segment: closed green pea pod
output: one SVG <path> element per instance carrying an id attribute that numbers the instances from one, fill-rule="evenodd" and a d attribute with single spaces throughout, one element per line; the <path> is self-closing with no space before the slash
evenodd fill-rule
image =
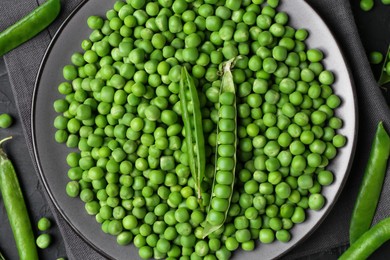
<path id="1" fill-rule="evenodd" d="M 385 218 L 371 228 L 360 236 L 350 247 L 350 248 L 341 255 L 339 259 L 341 260 L 358 259 L 366 259 L 377 249 L 384 243 L 390 239 L 390 218 Z"/>
<path id="2" fill-rule="evenodd" d="M 61 2 L 58 0 L 48 0 L 43 4 L 38 7 L 32 12 L 13 25 L 8 28 L 0 33 L 0 56 L 15 48 L 21 44 L 25 42 L 39 33 L 51 23 L 52 23 L 59 13 L 61 8 Z"/>
<path id="3" fill-rule="evenodd" d="M 11 162 L 1 147 L 0 148 L 0 189 L 5 207 L 7 212 L 19 255 L 20 259 L 25 260 L 33 260 L 38 259 L 37 249 L 35 243 L 34 236 L 27 210 L 24 200 L 14 168 Z M 5 141 L 11 138 L 7 138 L 0 141 L 0 146 Z"/>
<path id="4" fill-rule="evenodd" d="M 365 170 L 365 174 L 360 188 L 360 192 L 355 205 L 350 226 L 350 240 L 352 244 L 356 241 L 369 229 L 374 216 L 377 204 L 379 200 L 386 171 L 387 163 L 390 152 L 390 138 L 384 127 L 382 122 L 379 122 L 372 146 L 368 163 Z"/>

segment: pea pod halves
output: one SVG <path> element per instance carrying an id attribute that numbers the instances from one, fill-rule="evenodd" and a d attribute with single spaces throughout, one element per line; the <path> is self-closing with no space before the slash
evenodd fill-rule
<path id="1" fill-rule="evenodd" d="M 388 158 L 390 153 L 390 138 L 384 127 L 382 121 L 378 125 L 374 140 L 372 146 L 368 163 L 366 167 L 363 179 L 355 206 L 353 212 L 350 227 L 350 243 L 352 244 L 359 239 L 359 237 L 369 229 L 371 225 L 379 199 L 381 192 L 386 171 Z"/>

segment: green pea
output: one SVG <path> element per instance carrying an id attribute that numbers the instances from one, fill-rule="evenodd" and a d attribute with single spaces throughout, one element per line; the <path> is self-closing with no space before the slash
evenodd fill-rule
<path id="1" fill-rule="evenodd" d="M 268 195 L 272 194 L 272 193 L 274 190 L 273 185 L 271 183 L 265 182 L 266 183 L 261 183 L 259 187 L 259 191 L 261 194 Z"/>
<path id="2" fill-rule="evenodd" d="M 230 186 L 221 184 L 216 184 L 214 188 L 214 192 L 216 197 L 219 198 L 225 199 L 229 198 L 232 191 Z"/>
<path id="3" fill-rule="evenodd" d="M 298 179 L 298 186 L 303 189 L 309 189 L 313 187 L 313 179 L 311 175 L 305 174 L 306 175 L 301 175 Z"/>
<path id="4" fill-rule="evenodd" d="M 139 248 L 139 254 L 142 259 L 150 259 L 153 255 L 153 249 L 151 247 L 147 246 L 143 246 Z"/>
<path id="5" fill-rule="evenodd" d="M 272 104 L 273 105 L 277 104 L 280 98 L 280 94 L 277 92 L 271 89 L 272 90 L 268 90 L 265 95 L 265 99 L 268 104 Z M 249 102 L 250 101 L 249 98 L 251 95 L 256 95 L 253 97 L 257 97 L 257 94 L 251 94 L 248 98 L 248 103 L 252 106 L 250 107 L 257 107 L 261 105 L 260 98 L 258 102 L 251 105 Z"/>
<path id="6" fill-rule="evenodd" d="M 326 103 L 330 108 L 334 109 L 340 106 L 341 102 L 340 98 L 337 95 L 333 94 L 331 95 L 327 98 Z"/>
<path id="7" fill-rule="evenodd" d="M 130 244 L 133 239 L 133 234 L 131 232 L 127 231 L 124 231 L 120 233 L 117 237 L 117 243 L 120 245 L 126 245 Z"/>
<path id="8" fill-rule="evenodd" d="M 332 141 L 334 146 L 337 148 L 341 148 L 341 147 L 345 146 L 345 145 L 347 141 L 346 137 L 342 135 L 338 134 L 334 136 Z"/>
<path id="9" fill-rule="evenodd" d="M 264 59 L 263 64 L 263 70 L 268 73 L 270 74 L 275 72 L 277 68 L 277 63 L 275 59 L 270 57 L 268 57 Z"/>
<path id="10" fill-rule="evenodd" d="M 331 71 L 326 70 L 322 71 L 319 75 L 319 79 L 320 83 L 324 84 L 325 85 L 330 85 L 334 83 L 335 77 L 334 79 L 334 75 Z"/>
<path id="11" fill-rule="evenodd" d="M 79 183 L 76 181 L 70 181 L 66 186 L 66 192 L 68 196 L 73 197 L 77 197 L 79 195 L 80 189 Z"/>
<path id="12" fill-rule="evenodd" d="M 301 79 L 305 82 L 312 82 L 314 80 L 315 76 L 314 72 L 308 68 L 303 68 L 301 71 Z"/>
<path id="13" fill-rule="evenodd" d="M 233 251 L 237 249 L 239 245 L 238 240 L 237 242 L 236 238 L 232 237 L 228 237 L 226 241 L 225 242 L 226 249 L 230 251 Z"/>
<path id="14" fill-rule="evenodd" d="M 270 229 L 269 229 L 263 228 L 265 229 L 261 229 L 259 235 L 259 239 L 261 243 L 265 243 L 266 244 L 274 242 L 275 236 L 274 232 Z"/>
<path id="15" fill-rule="evenodd" d="M 226 7 L 230 9 L 230 10 L 237 11 L 238 11 L 241 5 L 241 0 L 236 1 L 232 0 L 227 0 L 226 3 Z"/>
<path id="16" fill-rule="evenodd" d="M 291 193 L 291 188 L 287 183 L 283 182 L 280 183 L 276 185 L 275 190 L 276 195 L 283 199 L 285 199 L 289 197 Z"/>
<path id="17" fill-rule="evenodd" d="M 369 11 L 373 8 L 374 4 L 374 1 L 372 0 L 361 0 L 360 3 L 360 8 L 364 11 Z"/>
<path id="18" fill-rule="evenodd" d="M 280 61 L 284 61 L 287 59 L 288 55 L 288 51 L 286 47 L 282 46 L 275 46 L 272 50 L 272 55 L 275 60 Z M 273 24 L 270 28 L 271 33 L 275 36 L 279 36 L 284 33 L 284 27 L 279 24 Z"/>
<path id="19" fill-rule="evenodd" d="M 48 230 L 51 226 L 51 223 L 49 219 L 45 217 L 43 217 L 38 221 L 37 226 L 40 231 L 44 231 Z"/>
<path id="20" fill-rule="evenodd" d="M 269 30 L 273 36 L 277 37 L 281 37 L 285 35 L 286 29 L 283 25 L 278 23 L 275 23 L 270 26 Z"/>
<path id="21" fill-rule="evenodd" d="M 72 80 L 76 79 L 78 73 L 76 67 L 72 65 L 66 65 L 63 69 L 63 75 L 64 79 L 68 80 Z"/>
<path id="22" fill-rule="evenodd" d="M 39 248 L 44 249 L 50 246 L 51 242 L 51 240 L 52 240 L 50 235 L 48 234 L 42 234 L 38 236 L 36 240 L 36 244 Z"/>
<path id="23" fill-rule="evenodd" d="M 13 121 L 12 117 L 8 114 L 4 113 L 0 115 L 0 128 L 8 128 L 12 125 Z"/>
<path id="24" fill-rule="evenodd" d="M 276 232 L 276 239 L 281 242 L 286 243 L 290 241 L 291 237 L 291 236 L 290 232 L 284 229 L 277 231 Z"/>
<path id="25" fill-rule="evenodd" d="M 307 51 L 307 57 L 310 62 L 318 62 L 322 60 L 323 58 L 323 54 L 321 50 L 317 49 L 311 49 Z"/>
<path id="26" fill-rule="evenodd" d="M 323 208 L 323 207 L 325 203 L 325 199 L 323 195 L 319 194 L 310 194 L 308 202 L 309 208 L 317 211 Z"/>

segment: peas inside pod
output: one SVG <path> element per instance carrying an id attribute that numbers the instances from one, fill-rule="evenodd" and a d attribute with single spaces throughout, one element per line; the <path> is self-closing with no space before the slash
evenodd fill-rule
<path id="1" fill-rule="evenodd" d="M 63 68 L 64 81 L 57 87 L 61 97 L 52 104 L 58 114 L 54 121 L 55 140 L 70 148 L 66 161 L 69 166 L 66 193 L 72 197 L 78 197 L 84 202 L 87 214 L 95 216 L 103 232 L 115 236 L 119 245 L 135 244 L 142 259 L 229 259 L 237 248 L 247 251 L 254 250 L 256 243 L 289 242 L 294 225 L 305 222 L 309 209 L 319 211 L 326 205 L 326 199 L 321 193 L 324 186 L 331 185 L 336 176 L 326 167 L 348 140 L 338 131 L 344 126 L 336 111 L 343 101 L 333 92 L 332 85 L 337 78 L 321 61 L 327 56 L 320 49 L 304 44 L 310 33 L 304 29 L 290 27 L 288 14 L 278 10 L 279 0 L 129 0 L 117 1 L 105 17 L 91 16 L 87 21 L 92 34 L 80 44 L 83 50 L 70 56 L 70 63 Z"/>

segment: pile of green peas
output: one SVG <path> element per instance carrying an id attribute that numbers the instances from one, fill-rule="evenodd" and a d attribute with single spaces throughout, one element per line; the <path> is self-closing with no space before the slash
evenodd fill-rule
<path id="1" fill-rule="evenodd" d="M 278 0 L 130 0 L 116 2 L 112 10 L 107 11 L 105 19 L 95 16 L 88 17 L 87 24 L 94 31 L 80 44 L 84 52 L 71 55 L 71 64 L 63 68 L 64 81 L 57 88 L 64 97 L 54 101 L 54 109 L 59 114 L 54 121 L 56 141 L 79 150 L 70 152 L 66 159 L 70 168 L 67 174 L 70 180 L 66 187 L 67 194 L 72 197 L 78 197 L 84 202 L 87 213 L 94 216 L 104 232 L 116 236 L 118 244 L 126 245 L 132 242 L 137 247 L 141 258 L 192 259 L 229 259 L 237 248 L 249 251 L 255 249 L 256 240 L 267 244 L 274 241 L 289 242 L 293 225 L 306 221 L 306 209 L 321 210 L 326 201 L 320 190 L 333 182 L 334 174 L 325 168 L 337 154 L 337 149 L 345 145 L 347 139 L 336 131 L 344 126 L 342 120 L 333 111 L 340 106 L 341 100 L 331 89 L 336 77 L 322 65 L 323 52 L 317 49 L 308 49 L 305 43 L 308 33 L 305 29 L 295 29 L 288 25 L 289 18 L 286 13 L 277 11 Z M 216 167 L 221 167 L 214 160 L 216 152 L 220 86 L 219 70 L 222 62 L 240 56 L 232 71 L 236 91 L 238 144 L 236 150 L 235 183 L 224 225 L 203 239 L 202 235 Z M 179 92 L 181 67 L 186 66 L 197 86 L 201 109 L 207 162 L 202 188 L 202 200 L 198 200 L 195 191 L 195 181 L 191 176 L 184 134 Z"/>

